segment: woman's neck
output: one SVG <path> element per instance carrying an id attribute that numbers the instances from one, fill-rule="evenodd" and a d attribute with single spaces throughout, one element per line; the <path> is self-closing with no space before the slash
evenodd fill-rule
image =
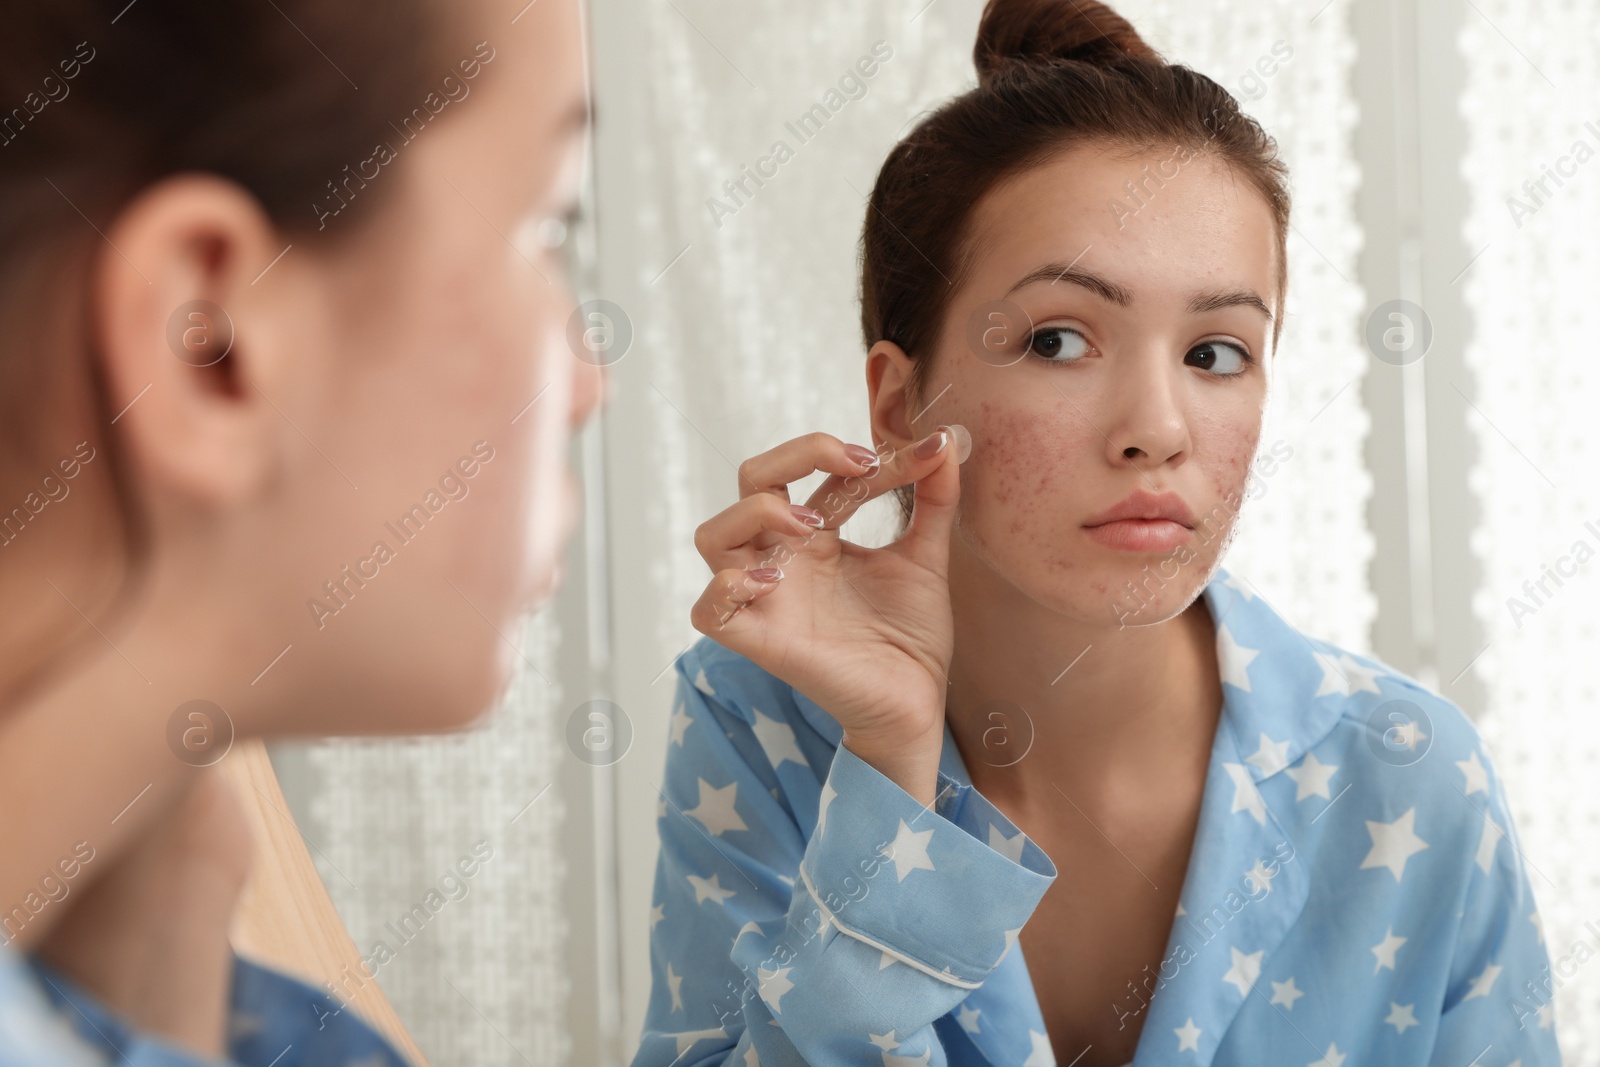
<path id="1" fill-rule="evenodd" d="M 950 574 L 955 640 L 947 702 L 948 721 L 975 788 L 1007 810 L 1056 809 L 1067 803 L 1093 803 L 1142 782 L 1204 773 L 1222 704 L 1212 621 L 1203 596 L 1164 623 L 1120 628 L 1109 614 L 1105 624 L 1067 617 L 1027 596 L 962 546 L 953 545 Z"/>

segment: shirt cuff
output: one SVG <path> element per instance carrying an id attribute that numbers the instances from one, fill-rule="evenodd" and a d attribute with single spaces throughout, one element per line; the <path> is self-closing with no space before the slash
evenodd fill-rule
<path id="1" fill-rule="evenodd" d="M 964 987 L 977 987 L 1001 960 L 1057 874 L 1048 856 L 980 793 L 940 772 L 935 807 L 930 809 L 841 744 L 823 787 L 817 826 L 800 865 L 801 876 L 827 918 L 845 934 L 857 938 L 934 977 Z"/>

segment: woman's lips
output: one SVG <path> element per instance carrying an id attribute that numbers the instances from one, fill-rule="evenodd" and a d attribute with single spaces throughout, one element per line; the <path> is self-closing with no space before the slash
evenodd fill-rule
<path id="1" fill-rule="evenodd" d="M 1185 541 L 1194 532 L 1188 527 L 1168 519 L 1126 519 L 1085 527 L 1086 532 L 1102 545 L 1115 550 L 1134 552 L 1163 552 L 1172 550 Z"/>

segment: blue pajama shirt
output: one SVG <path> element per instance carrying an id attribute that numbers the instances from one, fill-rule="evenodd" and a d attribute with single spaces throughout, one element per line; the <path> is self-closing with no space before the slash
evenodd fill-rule
<path id="1" fill-rule="evenodd" d="M 1523 1067 L 1558 1064 L 1549 957 L 1504 790 L 1474 725 L 1455 705 L 1381 662 L 1299 633 L 1248 584 L 1218 567 L 1202 593 L 1215 624 L 1223 700 L 1189 864 L 1163 962 L 1131 983 L 1120 1016 L 1143 1023 L 1132 1067 L 1224 1065 Z M 845 748 L 839 723 L 807 697 L 739 655 L 703 637 L 681 657 L 658 818 L 660 844 L 651 917 L 652 988 L 635 1067 L 831 1065 L 1048 1067 L 1056 1062 L 1017 935 L 1058 873 L 1052 859 L 972 787 L 948 726 L 932 811 Z"/>
<path id="2" fill-rule="evenodd" d="M 324 992 L 274 970 L 235 956 L 230 988 L 228 1060 L 204 1059 L 157 1037 L 139 1032 L 75 983 L 41 961 L 0 945 L 0 1067 L 279 1067 L 410 1067 L 375 1030 Z"/>

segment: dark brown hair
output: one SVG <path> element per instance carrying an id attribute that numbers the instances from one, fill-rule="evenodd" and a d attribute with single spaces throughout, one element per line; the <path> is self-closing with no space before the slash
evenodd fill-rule
<path id="1" fill-rule="evenodd" d="M 949 303 L 970 264 L 972 211 L 983 195 L 1007 177 L 1042 162 L 1066 147 L 1090 141 L 1108 141 L 1139 149 L 1181 145 L 1226 162 L 1255 185 L 1273 212 L 1277 239 L 1277 295 L 1280 308 L 1286 287 L 1285 245 L 1289 214 L 1288 177 L 1275 143 L 1220 84 L 1188 67 L 1166 63 L 1120 15 L 1096 0 L 989 0 L 979 24 L 973 56 L 980 84 L 925 117 L 887 156 L 872 191 L 861 237 L 861 325 L 867 347 L 886 339 L 900 346 L 914 362 L 909 395 L 920 398 L 928 359 L 937 347 Z M 897 491 L 903 522 L 909 518 L 913 492 L 907 486 Z"/>
<path id="2" fill-rule="evenodd" d="M 44 518 L 40 485 L 59 487 L 82 439 L 95 459 L 76 486 L 93 483 L 102 505 L 65 504 L 74 524 L 96 524 L 96 569 L 108 572 L 92 603 L 109 612 L 129 601 L 147 544 L 96 352 L 90 269 L 97 256 L 117 255 L 102 234 L 139 191 L 169 175 L 199 170 L 238 182 L 295 244 L 341 240 L 356 232 L 397 182 L 378 182 L 322 233 L 317 209 L 350 167 L 371 156 L 450 70 L 457 40 L 442 40 L 433 0 L 396 0 L 376 6 L 349 0 L 25 0 L 9 6 L 0 38 L 0 520 L 11 519 L 0 547 L 0 587 L 9 595 L 26 585 L 31 604 L 77 636 L 94 636 L 87 624 L 57 601 L 37 575 L 19 573 L 17 553 L 39 538 L 23 501 L 36 501 Z M 0 681 L 0 700 L 16 697 L 45 673 L 18 669 L 58 648 L 64 633 L 29 633 L 25 647 L 4 650 L 13 666 Z M 120 531 L 99 530 L 108 500 Z"/>

